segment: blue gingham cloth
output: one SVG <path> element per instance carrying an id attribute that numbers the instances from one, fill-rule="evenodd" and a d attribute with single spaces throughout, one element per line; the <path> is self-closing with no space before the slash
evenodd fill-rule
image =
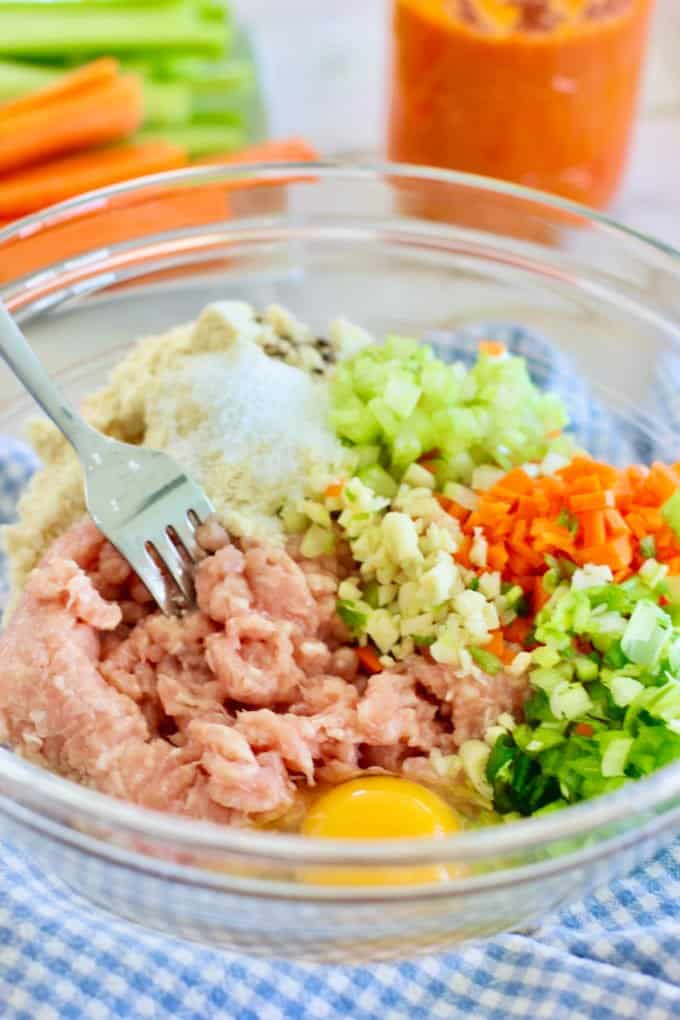
<path id="1" fill-rule="evenodd" d="M 506 934 L 441 955 L 367 967 L 319 966 L 231 955 L 143 930 L 98 911 L 55 877 L 19 855 L 10 843 L 0 843 L 0 1020 L 360 1020 L 608 1020 L 677 1020 L 680 1016 L 680 843 L 672 844 L 627 879 L 619 880 L 550 917 L 530 934 Z M 514 352 L 526 355 L 536 382 L 559 392 L 567 402 L 579 441 L 597 455 L 620 461 L 674 455 L 663 437 L 654 444 L 601 408 L 576 376 L 570 363 L 537 335 L 510 325 L 488 325 L 463 329 L 455 337 L 455 355 L 470 359 L 481 336 L 504 340 Z M 0 520 L 11 520 L 18 494 L 37 464 L 32 454 L 19 442 L 0 438 Z M 668 423 L 680 425 L 680 362 L 670 354 L 657 368 L 653 389 L 658 417 Z M 450 339 L 430 338 L 447 356 L 451 354 Z"/>

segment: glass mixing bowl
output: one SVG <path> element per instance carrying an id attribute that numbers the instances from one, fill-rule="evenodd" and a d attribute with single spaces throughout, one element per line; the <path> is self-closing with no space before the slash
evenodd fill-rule
<path id="1" fill-rule="evenodd" d="M 280 301 L 320 331 L 331 317 L 342 314 L 377 332 L 443 336 L 458 325 L 481 320 L 516 322 L 538 330 L 570 358 L 599 401 L 656 455 L 677 460 L 680 441 L 657 402 L 659 379 L 680 355 L 680 263 L 675 252 L 580 208 L 505 184 L 444 172 L 395 166 L 361 167 L 289 165 L 200 169 L 147 179 L 78 199 L 0 232 L 0 284 L 3 296 L 40 354 L 75 399 L 97 386 L 133 339 L 194 317 L 206 303 L 219 298 L 243 298 L 258 307 Z M 269 832 L 236 831 L 156 813 L 122 803 L 49 774 L 0 749 L 0 816 L 3 834 L 93 903 L 140 924 L 231 949 L 320 960 L 365 960 L 439 948 L 506 929 L 530 926 L 565 899 L 627 871 L 675 833 L 680 816 L 680 762 L 619 793 L 547 816 L 434 841 L 351 842 L 315 840 Z M 18 435 L 33 405 L 4 373 L 0 432 Z M 330 872 L 353 868 L 354 885 L 329 884 Z M 404 870 L 421 866 L 423 884 L 398 884 Z M 445 866 L 448 879 L 432 883 L 433 866 Z"/>

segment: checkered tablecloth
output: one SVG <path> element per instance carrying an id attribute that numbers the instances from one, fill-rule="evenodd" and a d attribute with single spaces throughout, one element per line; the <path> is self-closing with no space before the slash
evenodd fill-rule
<path id="1" fill-rule="evenodd" d="M 627 879 L 618 881 L 547 919 L 532 935 L 506 934 L 441 956 L 367 967 L 323 967 L 230 955 L 152 933 L 105 915 L 74 894 L 55 876 L 22 859 L 10 843 L 0 843 L 0 1020 L 321 1020 L 646 1020 L 680 1019 L 680 842 L 673 844 Z M 597 406 L 568 363 L 540 338 L 510 325 L 467 329 L 457 336 L 457 354 L 470 357 L 479 335 L 505 340 L 514 351 L 528 355 L 535 380 L 560 392 L 566 400 L 582 441 L 595 454 L 621 460 L 666 454 Z M 0 439 L 0 519 L 11 519 L 19 491 L 36 465 L 31 453 L 15 441 Z M 671 357 L 657 368 L 654 397 L 660 416 L 672 425 L 680 424 L 680 365 Z"/>

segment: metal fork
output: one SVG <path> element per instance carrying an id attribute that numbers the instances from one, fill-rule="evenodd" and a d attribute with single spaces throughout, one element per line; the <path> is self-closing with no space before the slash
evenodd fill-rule
<path id="1" fill-rule="evenodd" d="M 194 603 L 193 567 L 201 553 L 196 538 L 196 527 L 215 511 L 201 488 L 165 453 L 116 441 L 101 434 L 87 424 L 62 396 L 0 299 L 0 353 L 10 368 L 75 449 L 84 469 L 87 508 L 97 527 L 125 558 L 163 611 L 169 616 Z M 164 570 L 175 583 L 178 591 L 173 591 Z"/>

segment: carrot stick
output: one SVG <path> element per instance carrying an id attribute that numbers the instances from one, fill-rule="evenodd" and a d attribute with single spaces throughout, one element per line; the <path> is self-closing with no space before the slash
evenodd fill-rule
<path id="1" fill-rule="evenodd" d="M 90 151 L 40 164 L 0 178 L 0 217 L 14 218 L 31 213 L 84 192 L 140 176 L 183 167 L 189 162 L 185 150 L 169 143 L 158 142 L 143 144 L 131 144 L 100 150 Z"/>
<path id="2" fill-rule="evenodd" d="M 319 153 L 301 138 L 290 138 L 281 140 L 274 140 L 250 146 L 233 153 L 203 157 L 195 162 L 199 165 L 280 162 L 312 162 L 319 159 Z"/>
<path id="3" fill-rule="evenodd" d="M 59 155 L 118 140 L 138 129 L 143 117 L 143 107 L 141 83 L 135 75 L 126 75 L 65 99 L 57 105 L 53 104 L 0 119 L 0 172 L 6 172 Z"/>
<path id="4" fill-rule="evenodd" d="M 0 104 L 0 120 L 33 111 L 45 111 L 48 106 L 59 105 L 62 101 L 69 99 L 90 89 L 112 83 L 118 76 L 119 66 L 115 58 L 105 57 L 87 64 L 63 75 L 54 83 L 13 100 Z"/>
<path id="5" fill-rule="evenodd" d="M 126 203 L 88 211 L 74 220 L 56 224 L 47 230 L 28 237 L 22 237 L 0 247 L 0 284 L 4 284 L 52 264 L 93 249 L 161 232 L 221 222 L 229 217 L 230 213 L 225 188 L 205 187 L 143 196 L 141 201 L 131 196 L 123 196 Z"/>

